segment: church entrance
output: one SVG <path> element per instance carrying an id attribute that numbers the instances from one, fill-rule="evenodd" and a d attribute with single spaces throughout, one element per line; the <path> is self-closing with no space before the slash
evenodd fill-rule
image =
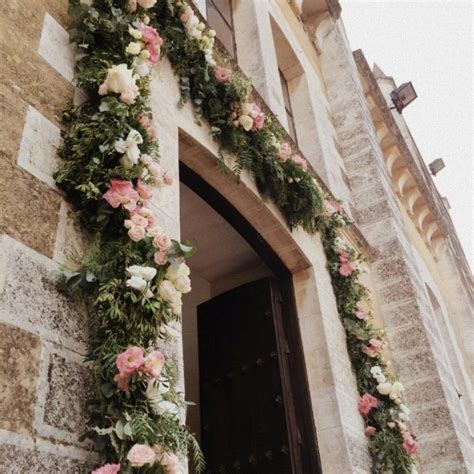
<path id="1" fill-rule="evenodd" d="M 203 180 L 184 165 L 180 165 L 181 191 L 181 239 L 193 242 L 198 250 L 187 262 L 191 269 L 193 290 L 183 298 L 183 343 L 186 399 L 193 404 L 188 407 L 187 422 L 200 441 L 207 461 L 206 474 L 316 474 L 320 472 L 315 431 L 290 274 L 261 238 L 237 211 Z"/>

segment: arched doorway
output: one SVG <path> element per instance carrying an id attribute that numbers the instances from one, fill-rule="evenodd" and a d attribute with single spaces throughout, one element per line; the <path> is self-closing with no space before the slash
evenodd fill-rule
<path id="1" fill-rule="evenodd" d="M 183 316 L 183 334 L 186 398 L 198 404 L 188 409 L 188 422 L 200 438 L 208 458 L 209 473 L 321 473 L 313 419 L 290 272 L 274 251 L 243 215 L 206 181 L 188 166 L 185 155 L 180 163 L 181 197 L 181 238 L 191 240 L 198 246 L 198 254 L 188 260 L 193 276 L 193 291 L 184 299 Z M 221 177 L 225 180 L 234 181 L 233 177 Z M 243 347 L 237 352 L 234 347 Z"/>

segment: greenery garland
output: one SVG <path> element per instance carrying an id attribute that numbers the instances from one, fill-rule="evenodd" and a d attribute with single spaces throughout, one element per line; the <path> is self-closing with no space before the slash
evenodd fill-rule
<path id="1" fill-rule="evenodd" d="M 227 170 L 225 155 L 230 154 L 236 158 L 235 175 L 246 169 L 253 175 L 261 193 L 273 199 L 291 227 L 301 226 L 310 233 L 320 232 L 359 390 L 359 409 L 365 420 L 374 472 L 416 473 L 413 456 L 417 445 L 406 425 L 409 411 L 403 403 L 403 386 L 386 375 L 382 354 L 383 334 L 372 326 L 366 309 L 367 291 L 358 281 L 360 268 L 356 254 L 339 238 L 339 230 L 349 222 L 340 203 L 328 197 L 308 171 L 306 161 L 285 142 L 286 131 L 253 100 L 251 83 L 233 68 L 227 55 L 214 47 L 215 32 L 202 23 L 192 8 L 182 0 L 69 0 L 73 27 L 70 33 L 80 52 L 76 69 L 76 83 L 88 93 L 88 101 L 63 113 L 67 127 L 59 153 L 64 162 L 55 179 L 75 207 L 80 221 L 94 239 L 78 271 L 68 275 L 68 287 L 80 290 L 90 309 L 90 334 L 87 357 L 92 367 L 94 384 L 89 407 L 88 438 L 93 440 L 104 464 L 93 473 L 181 473 L 179 457 L 184 457 L 190 444 L 194 447 L 194 461 L 198 471 L 204 468 L 203 456 L 194 438 L 178 417 L 185 401 L 176 388 L 178 369 L 168 342 L 173 340 L 173 322 L 180 320 L 181 294 L 190 291 L 189 270 L 183 260 L 192 253 L 192 245 L 171 240 L 157 225 L 153 210 L 152 188 L 169 185 L 174 178 L 160 167 L 156 132 L 147 102 L 151 69 L 158 61 L 162 47 L 180 80 L 181 102 L 192 101 L 197 116 L 206 120 L 221 148 L 220 163 Z"/>

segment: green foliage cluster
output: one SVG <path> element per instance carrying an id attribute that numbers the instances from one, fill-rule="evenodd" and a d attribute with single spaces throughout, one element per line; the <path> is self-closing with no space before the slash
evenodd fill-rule
<path id="1" fill-rule="evenodd" d="M 124 51 L 130 39 L 127 29 L 145 13 L 164 40 L 163 49 L 178 76 L 182 96 L 181 104 L 191 100 L 198 120 L 209 122 L 212 134 L 221 147 L 220 162 L 228 170 L 228 155 L 236 161 L 231 170 L 238 176 L 245 169 L 254 177 L 262 195 L 269 197 L 280 209 L 290 228 L 301 226 L 309 232 L 319 232 L 323 242 L 340 315 L 346 332 L 348 349 L 355 373 L 359 392 L 373 394 L 379 401 L 377 409 L 371 411 L 366 422 L 378 430 L 369 440 L 376 473 L 410 473 L 414 460 L 405 452 L 400 431 L 389 426 L 397 411 L 397 405 L 387 396 L 379 395 L 369 369 L 375 365 L 385 367 L 380 357 L 371 357 L 363 351 L 370 339 L 381 335 L 367 320 L 354 318 L 359 302 L 368 297 L 367 290 L 358 282 L 359 270 L 346 277 L 339 274 L 339 252 L 336 242 L 340 228 L 350 222 L 339 214 L 329 215 L 324 208 L 324 194 L 314 177 L 293 161 L 278 162 L 276 142 L 285 140 L 286 133 L 273 117 L 267 116 L 263 130 L 248 132 L 233 125 L 235 104 L 251 100 L 251 84 L 235 69 L 230 82 L 219 83 L 198 42 L 188 37 L 179 17 L 185 5 L 181 0 L 158 0 L 153 8 L 130 13 L 127 0 L 96 0 L 89 6 L 70 0 L 70 11 L 73 24 L 70 37 L 81 47 L 76 72 L 76 83 L 87 92 L 89 98 L 83 105 L 69 108 L 63 115 L 67 127 L 59 153 L 64 163 L 56 175 L 57 182 L 76 209 L 81 223 L 93 236 L 93 243 L 80 271 L 69 275 L 69 287 L 79 289 L 89 304 L 91 333 L 87 357 L 92 367 L 94 379 L 93 394 L 88 404 L 90 415 L 88 437 L 93 439 L 104 461 L 121 461 L 122 472 L 163 473 L 160 465 L 133 469 L 126 461 L 128 451 L 134 443 L 161 444 L 168 452 L 185 453 L 189 444 L 193 445 L 197 467 L 203 467 L 203 459 L 195 440 L 175 416 L 157 413 L 145 394 L 145 381 L 140 374 L 132 376 L 129 391 L 118 391 L 114 381 L 116 356 L 129 346 L 136 345 L 148 349 L 168 337 L 163 327 L 178 317 L 166 303 L 158 298 L 149 299 L 125 286 L 125 268 L 131 265 L 153 266 L 154 249 L 149 237 L 137 242 L 130 241 L 122 223 L 129 215 L 122 209 L 113 209 L 102 199 L 111 178 L 129 180 L 136 184 L 143 171 L 141 164 L 125 170 L 113 145 L 117 137 L 125 138 L 131 129 L 137 129 L 145 140 L 139 150 L 159 160 L 159 148 L 140 123 L 140 116 L 152 117 L 145 101 L 149 95 L 149 79 L 143 76 L 139 82 L 140 95 L 132 105 L 126 105 L 112 94 L 102 97 L 97 93 L 109 67 L 124 63 L 131 67 L 133 58 Z M 167 361 L 163 377 L 174 387 L 178 370 L 170 357 Z M 190 251 L 189 246 L 174 242 L 171 257 L 172 261 L 186 257 Z M 159 266 L 157 275 L 150 288 L 155 294 L 167 268 Z M 172 388 L 165 396 L 171 402 L 182 404 L 182 396 Z M 223 52 L 218 61 L 229 66 L 230 61 Z M 357 257 L 350 251 L 350 259 Z"/>

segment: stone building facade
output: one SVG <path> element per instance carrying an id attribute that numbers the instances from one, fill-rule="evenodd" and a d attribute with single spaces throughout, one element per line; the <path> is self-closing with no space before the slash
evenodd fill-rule
<path id="1" fill-rule="evenodd" d="M 420 473 L 474 473 L 473 430 L 473 404 L 474 350 L 472 277 L 448 212 L 429 175 L 402 115 L 390 109 L 389 94 L 397 85 L 377 67 L 370 69 L 361 50 L 352 53 L 345 33 L 337 0 L 201 0 L 194 2 L 233 53 L 242 71 L 251 78 L 257 91 L 297 144 L 299 149 L 330 192 L 341 199 L 355 223 L 346 232 L 345 239 L 367 259 L 364 282 L 371 292 L 371 309 L 378 325 L 386 329 L 390 345 L 386 355 L 406 390 L 407 401 L 412 410 L 412 425 L 420 444 L 418 464 Z M 52 175 L 57 166 L 56 149 L 60 141 L 61 115 L 69 100 L 81 101 L 81 93 L 73 86 L 74 50 L 68 43 L 67 0 L 12 0 L 3 5 L 0 33 L 1 66 L 0 281 L 0 473 L 84 472 L 96 463 L 88 442 L 77 441 L 85 426 L 88 373 L 83 361 L 87 315 L 82 303 L 65 297 L 56 285 L 60 267 L 72 252 L 82 253 L 88 244 Z M 178 108 L 179 86 L 165 57 L 153 76 L 151 104 L 160 138 L 162 162 L 180 178 L 155 199 L 159 220 L 173 237 L 195 241 L 199 253 L 189 261 L 193 277 L 193 290 L 184 300 L 181 361 L 186 398 L 198 404 L 188 410 L 188 424 L 200 435 L 197 306 L 221 293 L 275 273 L 263 255 L 222 209 L 230 208 L 279 260 L 291 277 L 305 375 L 309 390 L 311 421 L 317 440 L 311 450 L 318 451 L 323 473 L 369 473 L 371 463 L 362 419 L 357 410 L 358 396 L 320 238 L 299 229 L 290 231 L 274 204 L 262 199 L 251 176 L 243 172 L 240 182 L 220 172 L 214 164 L 219 150 L 206 125 L 197 125 L 191 105 Z"/>

